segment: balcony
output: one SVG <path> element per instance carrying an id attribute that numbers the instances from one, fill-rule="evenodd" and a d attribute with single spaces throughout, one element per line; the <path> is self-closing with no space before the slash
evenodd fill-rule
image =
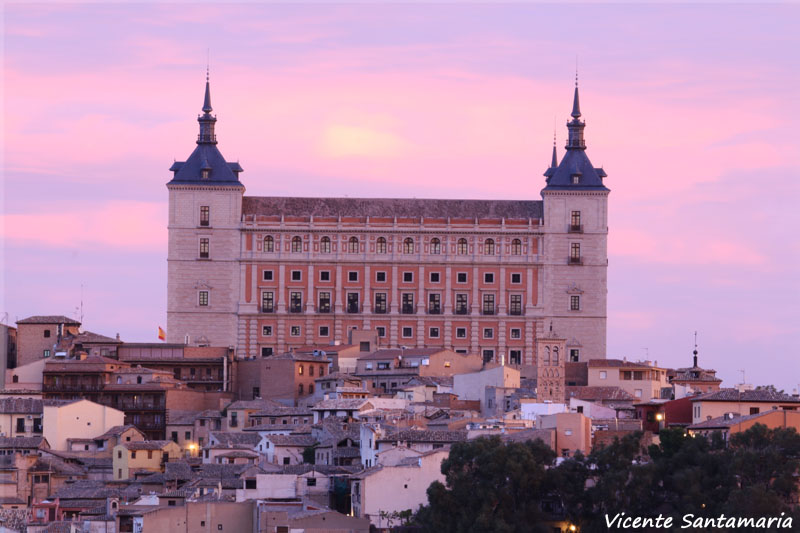
<path id="1" fill-rule="evenodd" d="M 581 265 L 583 264 L 582 259 L 583 258 L 579 257 L 570 256 L 568 260 L 568 264 L 571 265 Z"/>
<path id="2" fill-rule="evenodd" d="M 118 409 L 129 410 L 146 410 L 161 411 L 165 410 L 165 405 L 160 403 L 144 402 L 119 402 L 116 404 L 111 406 Z"/>
<path id="3" fill-rule="evenodd" d="M 583 225 L 579 224 L 571 224 L 568 229 L 569 234 L 570 233 L 583 233 Z"/>
<path id="4" fill-rule="evenodd" d="M 321 305 L 317 308 L 317 312 L 320 313 L 329 313 L 331 312 L 330 305 L 328 302 L 327 304 Z"/>
<path id="5" fill-rule="evenodd" d="M 456 315 L 468 315 L 469 313 L 469 309 L 465 307 L 461 308 L 459 308 L 457 307 L 454 312 L 455 312 Z"/>
<path id="6" fill-rule="evenodd" d="M 485 315 L 494 315 L 495 313 L 495 309 L 493 308 L 485 308 L 482 310 L 482 314 Z"/>
<path id="7" fill-rule="evenodd" d="M 428 308 L 428 314 L 435 315 L 441 314 L 441 311 L 440 306 L 432 306 Z"/>
<path id="8" fill-rule="evenodd" d="M 383 307 L 377 307 L 374 309 L 374 313 L 379 314 L 386 314 L 387 312 L 387 310 L 385 306 L 381 306 Z"/>
<path id="9" fill-rule="evenodd" d="M 300 305 L 292 304 L 291 306 L 290 304 L 289 312 L 292 313 L 301 313 L 302 311 L 302 305 Z"/>
<path id="10" fill-rule="evenodd" d="M 348 304 L 346 310 L 347 313 L 354 314 L 360 313 L 360 306 L 357 304 Z"/>
<path id="11" fill-rule="evenodd" d="M 261 313 L 273 313 L 274 311 L 274 307 L 272 306 L 262 306 L 261 309 Z"/>
<path id="12" fill-rule="evenodd" d="M 516 309 L 512 308 L 509 312 L 509 315 L 516 316 L 521 316 L 522 314 L 522 310 L 520 309 Z"/>
<path id="13" fill-rule="evenodd" d="M 407 304 L 403 304 L 401 312 L 403 314 L 415 314 L 414 306 L 412 305 Z"/>
<path id="14" fill-rule="evenodd" d="M 75 384 L 53 383 L 45 383 L 43 386 L 43 392 L 101 392 L 103 388 L 101 384 Z"/>

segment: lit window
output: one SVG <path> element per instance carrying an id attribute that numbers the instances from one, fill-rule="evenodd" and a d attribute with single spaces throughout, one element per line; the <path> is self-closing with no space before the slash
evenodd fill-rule
<path id="1" fill-rule="evenodd" d="M 290 335 L 294 337 L 299 337 L 301 334 L 301 328 L 299 325 L 295 325 L 290 327 Z"/>
<path id="2" fill-rule="evenodd" d="M 199 306 L 208 306 L 209 295 L 208 291 L 199 291 Z"/>
<path id="3" fill-rule="evenodd" d="M 495 243 L 493 239 L 486 239 L 484 245 L 484 253 L 487 255 L 494 255 L 495 253 Z"/>
<path id="4" fill-rule="evenodd" d="M 434 238 L 431 240 L 430 247 L 430 253 L 433 254 L 440 254 L 441 252 L 441 242 L 438 238 Z"/>
<path id="5" fill-rule="evenodd" d="M 262 329 L 262 336 L 272 336 L 272 326 L 263 326 Z"/>
<path id="6" fill-rule="evenodd" d="M 271 236 L 266 236 L 264 239 L 263 246 L 264 252 L 270 252 L 268 253 L 274 252 L 274 238 Z"/>
<path id="7" fill-rule="evenodd" d="M 404 240 L 403 245 L 403 253 L 406 254 L 413 254 L 414 252 L 414 243 L 413 239 L 409 237 Z"/>
<path id="8" fill-rule="evenodd" d="M 578 295 L 574 295 L 570 296 L 570 310 L 575 311 L 579 311 L 580 309 L 580 296 Z"/>
<path id="9" fill-rule="evenodd" d="M 514 255 L 521 255 L 522 251 L 522 243 L 520 239 L 514 239 L 512 240 L 511 249 L 511 254 Z"/>
<path id="10" fill-rule="evenodd" d="M 208 238 L 200 238 L 199 257 L 202 258 L 209 258 L 210 254 L 209 249 L 210 247 Z"/>
<path id="11" fill-rule="evenodd" d="M 210 222 L 210 210 L 209 206 L 200 206 L 200 226 L 209 226 Z"/>
<path id="12" fill-rule="evenodd" d="M 468 244 L 466 238 L 462 238 L 458 240 L 457 245 L 457 254 L 460 255 L 467 255 L 468 253 Z"/>

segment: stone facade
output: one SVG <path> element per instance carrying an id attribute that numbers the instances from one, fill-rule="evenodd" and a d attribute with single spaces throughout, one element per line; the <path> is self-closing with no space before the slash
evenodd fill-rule
<path id="1" fill-rule="evenodd" d="M 554 152 L 541 200 L 445 200 L 245 197 L 238 163 L 227 163 L 217 149 L 208 84 L 197 147 L 186 162 L 175 162 L 169 184 L 168 342 L 234 347 L 238 358 L 269 356 L 305 346 L 346 342 L 352 330 L 376 330 L 381 347 L 437 347 L 476 354 L 514 366 L 534 366 L 536 340 L 551 322 L 566 338 L 567 360 L 580 361 L 606 357 L 607 188 L 603 184 L 604 171 L 592 168 L 586 156 L 576 92 L 567 151 L 560 165 Z"/>

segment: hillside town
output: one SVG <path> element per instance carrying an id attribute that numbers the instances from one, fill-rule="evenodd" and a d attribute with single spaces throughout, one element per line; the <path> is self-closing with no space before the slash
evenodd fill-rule
<path id="1" fill-rule="evenodd" d="M 540 439 L 562 460 L 603 446 L 634 432 L 641 432 L 644 445 L 657 441 L 663 428 L 681 428 L 694 436 L 720 432 L 725 440 L 757 424 L 800 429 L 800 397 L 740 384 L 724 387 L 715 370 L 701 366 L 698 350 L 683 357 L 687 365 L 675 369 L 654 361 L 599 359 L 577 362 L 565 361 L 565 341 L 554 329 L 538 343 L 540 365 L 535 369 L 485 361 L 478 355 L 437 348 L 386 349 L 372 331 L 352 331 L 347 343 L 308 346 L 268 357 L 236 359 L 228 348 L 176 344 L 125 342 L 117 336 L 87 331 L 77 320 L 55 315 L 28 317 L 3 330 L 8 364 L 0 398 L 0 458 L 3 467 L 0 524 L 4 531 L 233 531 L 237 532 L 330 531 L 364 532 L 396 525 L 427 502 L 426 490 L 433 481 L 443 481 L 441 465 L 453 444 L 495 434 L 506 442 Z M 553 530 L 569 531 L 556 511 L 552 516 Z"/>

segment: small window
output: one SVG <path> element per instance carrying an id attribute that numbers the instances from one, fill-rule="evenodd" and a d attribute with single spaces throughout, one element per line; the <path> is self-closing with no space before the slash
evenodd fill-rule
<path id="1" fill-rule="evenodd" d="M 320 274 L 320 281 L 322 282 L 326 282 L 330 281 L 330 271 L 321 271 Z"/>
<path id="2" fill-rule="evenodd" d="M 437 238 L 433 238 L 430 243 L 430 253 L 433 254 L 440 254 L 441 252 L 441 241 Z"/>
<path id="3" fill-rule="evenodd" d="M 199 258 L 210 258 L 210 250 L 209 238 L 201 238 L 199 248 Z"/>
<path id="4" fill-rule="evenodd" d="M 576 175 L 578 174 L 572 176 L 572 184 L 579 184 L 580 182 L 580 175 Z"/>
<path id="5" fill-rule="evenodd" d="M 209 226 L 210 222 L 210 206 L 200 206 L 200 226 Z"/>
<path id="6" fill-rule="evenodd" d="M 385 238 L 383 237 L 379 237 L 376 242 L 376 252 L 380 254 L 386 254 L 387 252 L 387 242 Z M 385 277 L 385 273 L 383 273 L 384 275 Z"/>
<path id="7" fill-rule="evenodd" d="M 439 328 L 437 327 L 431 327 L 429 330 L 429 337 L 432 338 L 439 338 Z"/>
<path id="8" fill-rule="evenodd" d="M 494 274 L 492 273 L 484 273 L 484 283 L 489 284 L 495 283 L 494 282 Z"/>
<path id="9" fill-rule="evenodd" d="M 302 252 L 302 238 L 298 236 L 296 236 L 292 238 L 291 245 L 291 251 L 295 253 L 300 252 Z"/>
<path id="10" fill-rule="evenodd" d="M 511 276 L 511 283 L 514 284 L 521 284 L 521 273 L 512 273 Z"/>
<path id="11" fill-rule="evenodd" d="M 578 349 L 574 349 L 574 348 L 569 350 L 569 356 L 570 362 L 579 362 L 580 358 L 580 350 Z"/>
<path id="12" fill-rule="evenodd" d="M 413 239 L 409 237 L 404 240 L 403 245 L 403 253 L 406 254 L 413 254 L 414 252 L 414 243 Z"/>
<path id="13" fill-rule="evenodd" d="M 329 327 L 327 326 L 320 326 L 319 329 L 319 336 L 322 337 L 328 337 L 329 335 Z"/>
<path id="14" fill-rule="evenodd" d="M 485 255 L 494 255 L 495 253 L 495 243 L 493 239 L 486 239 L 484 245 L 484 251 Z"/>
<path id="15" fill-rule="evenodd" d="M 386 282 L 386 272 L 380 271 L 376 273 L 376 282 L 377 282 L 381 283 Z"/>
<path id="16" fill-rule="evenodd" d="M 273 271 L 271 270 L 264 270 L 263 273 L 263 280 L 266 281 L 272 281 L 273 279 Z"/>
<path id="17" fill-rule="evenodd" d="M 357 237 L 354 236 L 349 239 L 348 246 L 348 253 L 358 253 L 359 251 L 359 241 Z"/>
<path id="18" fill-rule="evenodd" d="M 44 331 L 44 338 L 49 338 L 51 335 L 51 330 L 47 329 L 45 330 Z"/>
<path id="19" fill-rule="evenodd" d="M 298 325 L 294 325 L 290 327 L 290 336 L 295 337 L 299 337 L 301 334 L 301 327 Z"/>
<path id="20" fill-rule="evenodd" d="M 512 240 L 511 249 L 511 254 L 514 255 L 521 255 L 522 251 L 522 243 L 520 239 L 514 239 Z"/>
<path id="21" fill-rule="evenodd" d="M 301 281 L 302 279 L 302 271 L 298 270 L 292 270 L 291 273 L 291 280 L 294 281 Z"/>
<path id="22" fill-rule="evenodd" d="M 198 302 L 199 306 L 208 306 L 209 304 L 209 292 L 207 291 L 199 291 L 198 298 Z"/>
<path id="23" fill-rule="evenodd" d="M 458 272 L 457 275 L 457 283 L 467 283 L 468 281 L 467 273 L 465 272 Z"/>
<path id="24" fill-rule="evenodd" d="M 440 273 L 438 272 L 431 272 L 430 275 L 430 282 L 433 283 L 439 283 L 440 281 Z"/>
<path id="25" fill-rule="evenodd" d="M 483 359 L 484 362 L 490 362 L 494 360 L 494 350 L 490 349 L 486 349 L 482 351 Z"/>
<path id="26" fill-rule="evenodd" d="M 261 347 L 261 356 L 264 357 L 269 357 L 273 355 L 273 348 L 271 347 Z"/>
<path id="27" fill-rule="evenodd" d="M 458 240 L 457 245 L 457 254 L 460 255 L 467 255 L 468 253 L 468 244 L 466 238 L 462 238 Z"/>
<path id="28" fill-rule="evenodd" d="M 45 358 L 49 358 L 51 354 L 51 352 L 49 349 L 45 349 L 44 351 L 43 349 L 43 357 Z"/>
<path id="29" fill-rule="evenodd" d="M 510 338 L 513 339 L 520 339 L 521 337 L 521 329 L 519 328 L 511 328 L 510 333 Z"/>
<path id="30" fill-rule="evenodd" d="M 414 282 L 413 281 L 413 272 L 403 272 L 403 282 L 408 283 Z"/>
<path id="31" fill-rule="evenodd" d="M 456 328 L 456 338 L 463 339 L 467 337 L 466 330 L 466 328 L 462 327 L 458 327 L 460 328 Z"/>
<path id="32" fill-rule="evenodd" d="M 317 482 L 316 478 L 307 478 L 307 486 L 316 486 Z"/>
<path id="33" fill-rule="evenodd" d="M 358 271 L 349 271 L 348 274 L 348 281 L 353 282 L 357 282 L 358 280 Z"/>
<path id="34" fill-rule="evenodd" d="M 411 338 L 413 335 L 413 328 L 411 327 L 407 327 L 407 326 L 402 328 L 402 337 L 405 338 Z"/>
<path id="35" fill-rule="evenodd" d="M 262 336 L 266 336 L 267 337 L 272 336 L 273 332 L 272 326 L 263 326 L 262 329 Z"/>
<path id="36" fill-rule="evenodd" d="M 321 253 L 331 253 L 331 240 L 329 237 L 325 236 L 321 238 L 320 245 L 320 249 Z"/>
<path id="37" fill-rule="evenodd" d="M 519 350 L 510 350 L 509 353 L 509 363 L 513 365 L 517 365 L 521 364 L 521 351 Z"/>
<path id="38" fill-rule="evenodd" d="M 581 257 L 580 243 L 571 243 L 570 248 L 570 262 L 579 262 Z"/>
<path id="39" fill-rule="evenodd" d="M 752 415 L 759 414 L 760 410 L 760 408 L 756 407 L 751 407 L 749 410 L 749 414 Z"/>
<path id="40" fill-rule="evenodd" d="M 490 339 L 494 338 L 494 332 L 493 328 L 484 328 L 483 331 L 483 338 L 486 339 Z"/>
<path id="41" fill-rule="evenodd" d="M 570 310 L 575 311 L 579 311 L 580 309 L 580 296 L 578 295 L 571 295 L 570 298 Z"/>
<path id="42" fill-rule="evenodd" d="M 263 251 L 266 252 L 270 253 L 274 252 L 274 238 L 271 236 L 267 236 L 264 238 L 263 245 Z"/>
<path id="43" fill-rule="evenodd" d="M 378 336 L 382 338 L 386 336 L 386 328 L 382 326 L 380 326 L 376 328 L 376 329 Z"/>

